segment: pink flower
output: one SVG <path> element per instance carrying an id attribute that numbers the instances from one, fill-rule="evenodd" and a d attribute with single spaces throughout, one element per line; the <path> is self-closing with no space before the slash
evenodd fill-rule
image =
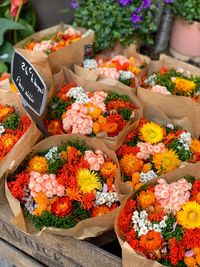
<path id="1" fill-rule="evenodd" d="M 87 151 L 85 151 L 84 159 L 88 162 L 90 166 L 90 170 L 92 170 L 99 171 L 99 170 L 101 166 L 104 162 L 104 157 L 103 155 L 99 153 L 97 155 L 96 151 L 95 154 L 93 151 L 89 150 Z"/>
<path id="2" fill-rule="evenodd" d="M 15 18 L 16 15 L 19 7 L 21 3 L 21 0 L 11 0 L 11 6 L 10 13 L 13 18 Z M 23 4 L 27 3 L 27 0 L 24 0 L 23 3 Z"/>

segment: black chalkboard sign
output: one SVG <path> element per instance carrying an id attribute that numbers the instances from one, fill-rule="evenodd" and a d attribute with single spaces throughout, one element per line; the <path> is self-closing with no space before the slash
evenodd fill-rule
<path id="1" fill-rule="evenodd" d="M 24 104 L 28 106 L 31 109 L 38 115 L 41 116 L 44 111 L 46 103 L 47 93 L 47 88 L 44 82 L 41 77 L 37 71 L 27 59 L 17 51 L 15 51 L 13 57 L 11 73 L 12 73 L 12 79 L 14 83 L 18 89 L 21 95 Z"/>

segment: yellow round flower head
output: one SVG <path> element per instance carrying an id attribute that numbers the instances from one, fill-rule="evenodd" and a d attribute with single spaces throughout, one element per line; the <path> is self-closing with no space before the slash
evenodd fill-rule
<path id="1" fill-rule="evenodd" d="M 33 171 L 37 172 L 42 173 L 42 174 L 47 172 L 48 170 L 48 163 L 46 159 L 44 158 L 46 157 L 38 156 L 34 156 L 28 163 L 28 169 L 30 172 Z"/>
<path id="2" fill-rule="evenodd" d="M 82 192 L 90 192 L 96 189 L 99 190 L 103 189 L 102 188 L 102 185 L 97 174 L 94 172 L 88 171 L 90 170 L 83 168 L 85 169 L 80 169 L 77 174 L 77 181 L 78 185 L 80 188 Z"/>
<path id="3" fill-rule="evenodd" d="M 200 204 L 199 204 L 195 201 L 190 201 L 183 205 L 181 210 L 177 212 L 177 222 L 185 228 L 188 229 L 192 229 L 199 228 L 200 226 Z"/>
<path id="4" fill-rule="evenodd" d="M 153 161 L 155 165 L 156 169 L 157 169 L 159 174 L 165 173 L 173 170 L 179 167 L 179 166 L 181 162 L 178 157 L 178 156 L 175 151 L 171 150 L 172 149 L 168 150 L 168 148 L 166 151 L 162 153 L 158 153 L 153 155 Z"/>
<path id="5" fill-rule="evenodd" d="M 149 122 L 145 124 L 144 124 L 142 128 L 140 129 L 141 139 L 145 141 L 145 142 L 156 143 L 160 142 L 162 141 L 164 136 L 162 127 L 159 125 L 153 122 Z"/>
<path id="6" fill-rule="evenodd" d="M 176 77 L 174 81 L 175 83 L 175 93 L 178 93 L 184 95 L 189 95 L 195 90 L 196 86 L 196 85 L 193 81 L 187 80 L 183 78 L 177 77 L 177 79 Z"/>

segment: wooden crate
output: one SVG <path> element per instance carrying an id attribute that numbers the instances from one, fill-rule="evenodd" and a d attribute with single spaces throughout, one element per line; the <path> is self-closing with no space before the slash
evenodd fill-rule
<path id="1" fill-rule="evenodd" d="M 94 239 L 92 239 L 92 243 L 87 241 L 78 241 L 71 237 L 64 237 L 55 235 L 48 233 L 43 233 L 40 237 L 27 235 L 22 232 L 12 225 L 10 221 L 13 215 L 7 202 L 5 199 L 5 195 L 3 194 L 0 199 L 0 231 L 1 235 L 0 238 L 6 241 L 15 247 L 19 249 L 44 264 L 50 267 L 93 267 L 121 267 L 121 259 L 118 257 L 104 250 L 97 246 L 97 243 L 99 246 L 108 243 L 116 237 L 111 235 L 111 239 L 106 233 L 104 236 Z M 31 266 L 30 264 L 25 266 Z"/>

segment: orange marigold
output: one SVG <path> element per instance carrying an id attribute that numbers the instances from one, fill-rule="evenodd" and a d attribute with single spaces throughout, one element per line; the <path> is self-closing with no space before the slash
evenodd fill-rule
<path id="1" fill-rule="evenodd" d="M 38 216 L 42 215 L 43 212 L 49 209 L 48 208 L 48 207 L 50 203 L 50 201 L 46 196 L 44 193 L 40 192 L 41 193 L 38 193 L 36 197 L 35 196 L 34 200 L 38 205 L 38 206 L 35 210 L 33 214 Z"/>
<path id="2" fill-rule="evenodd" d="M 102 131 L 104 131 L 108 133 L 108 134 L 112 134 L 113 133 L 117 130 L 118 126 L 119 125 L 115 122 L 107 122 L 103 125 L 102 126 Z"/>
<path id="3" fill-rule="evenodd" d="M 44 158 L 46 157 L 38 156 L 34 156 L 28 163 L 28 169 L 30 172 L 33 171 L 41 173 L 46 173 L 48 170 L 48 164 L 46 159 Z"/>
<path id="4" fill-rule="evenodd" d="M 10 114 L 14 112 L 15 112 L 15 108 L 10 106 L 1 106 L 0 104 L 0 122 L 4 121 L 5 118 Z"/>
<path id="5" fill-rule="evenodd" d="M 113 204 L 110 208 L 108 206 L 104 204 L 104 205 L 93 207 L 91 210 L 91 214 L 90 212 L 91 217 L 99 217 L 104 215 L 118 207 L 117 204 Z"/>
<path id="6" fill-rule="evenodd" d="M 144 164 L 141 171 L 144 173 L 146 173 L 150 171 L 152 167 L 151 163 L 148 163 Z"/>
<path id="7" fill-rule="evenodd" d="M 10 151 L 17 141 L 17 137 L 13 134 L 4 134 L 0 139 L 0 140 L 2 144 L 4 149 L 5 149 L 6 153 Z"/>
<path id="8" fill-rule="evenodd" d="M 184 259 L 184 263 L 185 263 L 187 267 L 197 267 L 196 261 L 194 257 L 185 257 Z"/>
<path id="9" fill-rule="evenodd" d="M 143 209 L 145 209 L 150 206 L 154 205 L 156 200 L 155 196 L 153 192 L 149 190 L 145 190 L 147 191 L 141 191 L 137 198 L 137 200 L 139 204 L 142 208 Z"/>
<path id="10" fill-rule="evenodd" d="M 196 139 L 193 139 L 190 145 L 190 147 L 193 152 L 200 153 L 200 141 Z"/>
<path id="11" fill-rule="evenodd" d="M 196 262 L 200 267 L 200 253 L 198 253 L 195 257 Z"/>
<path id="12" fill-rule="evenodd" d="M 108 161 L 106 163 L 105 161 L 103 165 L 101 165 L 100 172 L 103 176 L 108 177 L 110 176 L 115 177 L 116 175 L 116 171 L 117 167 L 116 164 L 112 163 L 114 162 Z"/>
<path id="13" fill-rule="evenodd" d="M 92 126 L 93 131 L 96 135 L 97 134 L 101 131 L 101 126 L 99 122 L 94 122 Z"/>
<path id="14" fill-rule="evenodd" d="M 53 119 L 55 120 L 51 120 L 48 125 L 47 128 L 48 132 L 52 135 L 60 134 L 63 133 L 62 126 L 62 122 L 58 119 Z"/>
<path id="15" fill-rule="evenodd" d="M 55 216 L 62 217 L 66 217 L 71 211 L 73 207 L 71 200 L 66 196 L 59 198 L 52 203 L 51 207 L 51 211 Z"/>
<path id="16" fill-rule="evenodd" d="M 162 242 L 162 238 L 159 232 L 151 231 L 146 234 L 147 235 L 142 235 L 140 241 L 140 245 L 145 251 L 149 252 L 153 252 L 158 249 L 160 248 Z"/>
<path id="17" fill-rule="evenodd" d="M 139 183 L 135 185 L 134 189 L 137 190 L 144 184 L 141 183 Z"/>
<path id="18" fill-rule="evenodd" d="M 121 159 L 120 161 L 120 165 L 122 170 L 124 174 L 128 176 L 133 176 L 131 175 L 135 172 L 139 172 L 141 169 L 143 165 L 143 161 L 140 159 L 139 159 L 131 153 L 131 154 L 124 155 Z"/>
<path id="19" fill-rule="evenodd" d="M 132 175 L 132 183 L 135 185 L 139 183 L 140 181 L 140 176 L 139 172 L 134 172 Z"/>

